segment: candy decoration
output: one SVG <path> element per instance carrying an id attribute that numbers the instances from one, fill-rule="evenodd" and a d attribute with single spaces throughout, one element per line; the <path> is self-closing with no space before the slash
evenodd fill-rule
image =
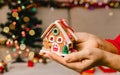
<path id="1" fill-rule="evenodd" d="M 65 45 L 62 50 L 63 55 L 64 54 L 68 54 L 68 49 L 66 45 Z"/>
<path id="2" fill-rule="evenodd" d="M 66 22 L 66 20 L 64 19 L 60 19 L 61 24 L 66 28 L 70 29 L 73 33 L 75 31 L 70 27 L 69 26 Z"/>
<path id="3" fill-rule="evenodd" d="M 72 39 L 72 37 L 71 33 L 68 33 L 69 38 Z"/>
<path id="4" fill-rule="evenodd" d="M 53 28 L 52 32 L 54 36 L 55 34 L 55 36 L 59 35 L 60 32 L 58 28 Z"/>

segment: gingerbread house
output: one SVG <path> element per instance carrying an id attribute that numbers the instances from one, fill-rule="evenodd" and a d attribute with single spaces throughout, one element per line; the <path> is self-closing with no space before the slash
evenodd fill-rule
<path id="1" fill-rule="evenodd" d="M 57 20 L 48 27 L 41 37 L 42 39 L 43 37 L 43 46 L 41 51 L 51 51 L 57 53 L 58 55 L 62 55 L 63 56 L 72 52 L 74 52 L 73 46 L 73 42 L 77 40 L 77 38 L 74 33 L 73 29 L 69 27 L 64 19 L 60 19 L 62 20 Z"/>

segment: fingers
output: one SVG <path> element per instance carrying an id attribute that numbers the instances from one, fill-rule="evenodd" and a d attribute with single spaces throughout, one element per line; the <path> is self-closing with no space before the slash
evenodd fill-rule
<path id="1" fill-rule="evenodd" d="M 79 60 L 78 55 L 78 53 L 72 53 L 67 55 L 64 57 L 64 60 L 67 62 L 74 62 Z"/>
<path id="2" fill-rule="evenodd" d="M 85 58 L 86 54 L 84 51 L 79 51 L 81 52 L 77 52 L 69 54 L 64 57 L 64 60 L 67 62 L 77 62 L 87 58 L 86 56 Z"/>
<path id="3" fill-rule="evenodd" d="M 48 53 L 51 59 L 55 61 L 60 63 L 61 64 L 65 65 L 66 63 L 64 59 L 62 59 L 64 58 L 60 56 L 55 53 L 51 52 Z"/>
<path id="4" fill-rule="evenodd" d="M 85 56 L 84 54 L 86 53 L 84 53 L 81 51 L 82 52 L 77 52 L 69 54 L 64 57 L 62 57 L 56 54 L 57 53 L 49 52 L 45 53 L 47 52 L 40 52 L 40 54 L 50 58 L 51 59 L 67 67 L 76 71 L 80 72 L 86 69 L 86 66 L 87 68 L 90 64 L 90 62 L 89 61 L 91 60 L 83 60 L 81 59 L 85 59 L 86 54 Z"/>
<path id="5" fill-rule="evenodd" d="M 63 57 L 60 56 L 55 53 L 51 52 L 40 51 L 40 53 L 39 54 L 46 57 L 51 59 L 62 64 L 65 64 L 65 59 L 64 61 Z"/>
<path id="6" fill-rule="evenodd" d="M 83 63 L 79 61 L 79 62 L 71 62 L 71 63 L 66 62 L 65 58 L 58 55 L 54 53 L 50 52 L 50 53 L 48 53 L 50 57 L 52 58 L 52 60 L 56 61 L 57 62 L 67 67 L 74 70 L 80 72 L 80 71 L 84 70 L 84 66 L 87 66 L 83 64 L 86 64 L 86 62 L 85 63 Z M 71 57 L 74 55 L 71 55 Z M 74 56 L 75 57 L 75 56 Z M 75 59 L 75 58 L 74 59 Z"/>

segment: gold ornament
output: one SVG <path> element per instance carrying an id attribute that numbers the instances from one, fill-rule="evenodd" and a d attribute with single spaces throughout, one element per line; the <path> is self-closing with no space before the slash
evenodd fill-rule
<path id="1" fill-rule="evenodd" d="M 116 8 L 120 5 L 118 1 L 117 3 L 115 3 L 114 7 Z"/>
<path id="2" fill-rule="evenodd" d="M 4 27 L 3 30 L 6 34 L 7 33 L 9 32 L 9 27 Z"/>
<path id="3" fill-rule="evenodd" d="M 11 55 L 9 54 L 4 58 L 8 61 L 11 61 L 12 59 Z"/>
<path id="4" fill-rule="evenodd" d="M 25 50 L 26 46 L 25 44 L 20 44 L 20 48 L 21 50 Z"/>
<path id="5" fill-rule="evenodd" d="M 0 37 L 0 44 L 2 45 L 6 43 L 4 42 L 8 39 L 4 37 Z"/>
<path id="6" fill-rule="evenodd" d="M 10 24 L 9 28 L 12 30 L 15 30 L 15 25 L 14 24 Z"/>
<path id="7" fill-rule="evenodd" d="M 35 31 L 34 30 L 30 30 L 29 33 L 32 37 L 33 36 L 35 35 Z"/>
<path id="8" fill-rule="evenodd" d="M 110 4 L 111 7 L 115 5 L 114 4 L 112 1 Z"/>
<path id="9" fill-rule="evenodd" d="M 14 17 L 18 17 L 18 13 L 17 12 L 13 12 L 12 15 Z"/>
<path id="10" fill-rule="evenodd" d="M 35 55 L 34 52 L 30 52 L 28 56 L 28 59 L 33 59 L 34 55 Z"/>
<path id="11" fill-rule="evenodd" d="M 23 18 L 24 23 L 25 22 L 29 22 L 30 20 L 30 18 L 26 16 Z"/>
<path id="12" fill-rule="evenodd" d="M 38 58 L 34 58 L 33 61 L 34 63 L 38 63 L 39 61 L 39 59 Z"/>

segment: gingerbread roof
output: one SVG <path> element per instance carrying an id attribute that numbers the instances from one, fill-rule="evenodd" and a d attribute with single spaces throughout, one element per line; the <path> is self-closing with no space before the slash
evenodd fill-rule
<path id="1" fill-rule="evenodd" d="M 74 33 L 73 29 L 70 28 L 65 21 L 66 20 L 57 20 L 49 26 L 46 30 L 41 37 L 42 38 L 46 36 L 48 33 L 49 35 L 49 33 L 52 29 L 55 25 L 56 26 L 60 29 L 63 34 L 63 35 L 65 38 L 67 42 L 67 44 L 72 43 L 64 28 L 62 27 L 65 27 L 70 34 L 71 32 L 71 35 L 75 38 L 73 39 L 77 40 L 77 38 Z"/>

